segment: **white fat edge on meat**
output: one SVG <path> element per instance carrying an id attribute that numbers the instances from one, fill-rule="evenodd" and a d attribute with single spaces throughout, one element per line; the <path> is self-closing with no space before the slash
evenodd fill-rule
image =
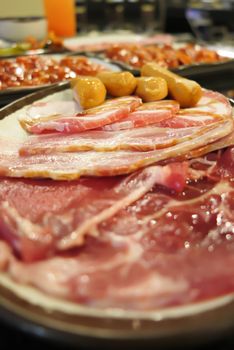
<path id="1" fill-rule="evenodd" d="M 95 131 L 93 130 L 85 132 L 78 136 L 78 134 L 60 135 L 56 138 L 53 134 L 52 137 L 45 135 L 35 136 L 31 136 L 28 143 L 22 145 L 23 149 L 29 148 L 32 152 L 37 151 L 37 153 L 44 150 L 48 153 L 53 153 L 50 151 L 69 151 L 71 146 L 73 151 L 82 151 L 86 147 L 97 151 L 121 149 L 134 147 L 135 146 L 140 147 L 146 145 L 150 149 L 157 149 L 157 144 L 166 145 L 174 140 L 181 142 L 189 138 L 193 135 L 197 135 L 201 130 L 201 126 L 195 127 L 179 128 L 175 129 L 169 128 L 160 128 L 156 126 L 146 126 L 140 128 L 126 129 L 121 132 L 117 131 L 112 131 L 111 135 L 108 131 Z"/>
<path id="2" fill-rule="evenodd" d="M 132 237 L 123 237 L 111 234 L 106 238 L 102 238 L 102 241 L 110 241 L 111 245 L 116 247 L 123 248 L 123 250 L 120 249 L 118 253 L 106 260 L 100 261 L 96 265 L 93 260 L 81 260 L 71 257 L 61 257 L 57 256 L 30 264 L 25 264 L 15 260 L 14 264 L 10 267 L 7 268 L 12 278 L 20 283 L 27 283 L 34 282 L 33 284 L 48 292 L 51 292 L 50 287 L 41 283 L 41 280 L 47 279 L 51 286 L 55 285 L 57 279 L 57 283 L 61 283 L 68 282 L 68 280 L 82 274 L 90 274 L 95 273 L 98 271 L 108 271 L 122 265 L 138 262 L 143 252 L 142 245 Z M 20 271 L 25 269 L 25 275 L 21 274 Z M 53 276 L 52 280 L 50 281 L 52 274 Z M 67 264 L 63 264 L 65 260 Z"/>
<path id="3" fill-rule="evenodd" d="M 142 246 L 137 242 L 128 237 L 112 236 L 114 237 L 109 237 L 112 245 L 122 246 L 128 250 L 122 250 L 106 261 L 100 262 L 96 265 L 91 261 L 84 261 L 74 258 L 68 258 L 56 257 L 30 264 L 26 264 L 19 262 L 11 256 L 8 257 L 9 262 L 6 270 L 12 279 L 21 284 L 33 285 L 48 294 L 60 297 L 64 297 L 66 298 L 69 293 L 69 288 L 67 285 L 71 279 L 76 278 L 84 274 L 94 273 L 98 271 L 105 273 L 105 271 L 109 271 L 114 268 L 121 266 L 124 264 L 128 265 L 137 262 L 141 256 L 143 251 Z M 8 247 L 0 243 L 0 254 L 2 252 L 9 255 Z M 160 284 L 164 281 L 160 281 L 161 276 L 158 276 Z M 66 263 L 63 262 L 65 258 Z"/>
<path id="4" fill-rule="evenodd" d="M 197 112 L 195 111 L 211 112 L 215 110 L 215 114 L 219 114 L 222 116 L 229 115 L 230 111 L 230 106 L 228 103 L 228 99 L 222 94 L 216 91 L 209 90 L 203 89 L 203 95 L 201 98 L 198 102 L 196 106 L 185 109 L 182 109 L 186 112 L 186 111 L 190 111 L 190 113 Z"/>
<path id="5" fill-rule="evenodd" d="M 164 159 L 182 155 L 186 155 L 193 150 L 204 146 L 204 136 L 206 139 L 207 144 L 216 141 L 217 139 L 225 136 L 232 131 L 233 125 L 232 121 L 230 119 L 222 123 L 206 128 L 204 132 L 195 139 L 196 143 L 189 140 L 177 144 L 169 148 L 154 151 L 144 152 L 144 160 L 142 157 L 142 152 L 134 152 L 135 157 L 134 160 L 129 162 L 129 155 L 132 156 L 132 152 L 128 151 L 117 151 L 113 159 L 113 152 L 105 152 L 105 158 L 103 159 L 102 152 L 88 152 L 60 153 L 52 155 L 48 155 L 46 158 L 42 155 L 27 158 L 11 167 L 11 162 L 9 168 L 9 159 L 8 157 L 6 163 L 2 162 L 2 169 L 6 169 L 8 176 L 20 177 L 24 176 L 29 177 L 35 176 L 48 177 L 55 179 L 74 179 L 86 175 L 97 176 L 104 173 L 103 172 L 107 163 L 110 168 L 108 170 L 110 175 L 116 174 L 116 167 L 127 167 L 129 168 L 124 168 L 126 172 L 132 172 L 138 168 L 142 168 Z M 66 168 L 62 169 L 57 167 L 57 163 L 62 161 Z M 30 173 L 28 173 L 27 165 L 30 165 Z M 6 145 L 6 151 L 9 152 L 9 145 Z M 15 157 L 14 152 L 12 152 L 13 159 L 19 159 Z"/>
<path id="6" fill-rule="evenodd" d="M 184 120 L 193 121 L 198 121 L 200 123 L 205 122 L 209 122 L 207 121 L 213 122 L 215 121 L 213 116 L 207 115 L 202 115 L 194 113 L 195 114 L 179 114 L 174 118 L 186 119 Z"/>

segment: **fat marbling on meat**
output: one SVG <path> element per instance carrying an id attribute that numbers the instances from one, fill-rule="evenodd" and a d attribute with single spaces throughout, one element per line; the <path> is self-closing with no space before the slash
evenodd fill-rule
<path id="1" fill-rule="evenodd" d="M 83 245 L 32 263 L 26 263 L 12 254 L 3 235 L 0 244 L 0 265 L 3 271 L 18 283 L 29 284 L 52 296 L 58 297 L 91 307 L 106 308 L 121 308 L 131 310 L 153 310 L 207 300 L 234 292 L 234 274 L 233 270 L 234 256 L 233 234 L 234 230 L 234 190 L 233 186 L 234 172 L 234 149 L 230 148 L 225 151 L 213 153 L 201 158 L 193 159 L 189 164 L 190 174 L 189 179 L 183 190 L 178 192 L 162 186 L 155 185 L 134 201 L 96 224 L 95 235 L 88 235 Z M 94 208 L 95 200 L 89 205 Z M 103 187 L 99 190 L 103 194 Z"/>

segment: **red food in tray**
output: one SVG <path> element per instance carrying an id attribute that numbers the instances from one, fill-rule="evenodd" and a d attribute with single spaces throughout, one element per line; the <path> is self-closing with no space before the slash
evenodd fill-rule
<path id="1" fill-rule="evenodd" d="M 3 90 L 14 87 L 29 87 L 49 84 L 71 79 L 76 77 L 78 75 L 95 75 L 104 69 L 102 65 L 94 62 L 86 57 L 82 56 L 74 57 L 66 57 L 59 59 L 43 56 L 38 56 L 20 56 L 14 59 L 8 59 L 0 60 L 0 90 Z"/>
<path id="2" fill-rule="evenodd" d="M 213 50 L 191 44 L 188 44 L 184 46 L 179 48 L 175 48 L 170 45 L 159 45 L 161 46 L 153 45 L 148 46 L 133 44 L 116 44 L 106 50 L 105 55 L 109 58 L 121 62 L 128 64 L 133 67 L 137 68 L 141 68 L 145 63 L 151 62 L 155 62 L 163 66 L 171 69 L 174 68 L 178 68 L 182 66 L 186 66 L 203 63 L 213 63 L 222 62 L 226 60 L 226 59 Z"/>

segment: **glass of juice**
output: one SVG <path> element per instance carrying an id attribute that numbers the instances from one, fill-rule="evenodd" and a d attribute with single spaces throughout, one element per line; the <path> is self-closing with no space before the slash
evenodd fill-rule
<path id="1" fill-rule="evenodd" d="M 54 32 L 58 36 L 67 37 L 76 36 L 76 19 L 75 0 L 44 0 L 44 4 L 45 14 L 47 18 L 48 24 L 48 32 Z"/>

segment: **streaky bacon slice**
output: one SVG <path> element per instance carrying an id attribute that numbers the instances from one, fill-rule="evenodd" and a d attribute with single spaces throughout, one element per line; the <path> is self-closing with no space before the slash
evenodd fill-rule
<path id="1" fill-rule="evenodd" d="M 112 176 L 130 173 L 136 170 L 166 159 L 179 157 L 184 159 L 190 151 L 195 150 L 203 146 L 216 141 L 229 134 L 233 129 L 233 122 L 232 118 L 226 118 L 226 120 L 220 121 L 203 127 L 197 135 L 192 136 L 188 139 L 184 141 L 171 146 L 156 150 L 144 152 L 123 151 L 107 152 L 97 152 L 93 151 L 81 152 L 74 152 L 46 154 L 40 154 L 28 156 L 20 156 L 19 151 L 21 144 L 9 139 L 0 138 L 1 153 L 0 154 L 0 176 L 19 177 L 34 177 L 51 178 L 57 180 L 73 180 L 83 176 Z"/>
<path id="2" fill-rule="evenodd" d="M 208 153 L 223 149 L 227 147 L 232 146 L 234 145 L 234 131 L 231 132 L 231 133 L 224 137 L 214 142 L 203 146 L 189 152 L 188 153 L 186 157 L 188 159 L 192 158 L 196 158 Z"/>
<path id="3" fill-rule="evenodd" d="M 217 116 L 212 113 L 199 111 L 189 113 L 185 113 L 185 111 L 179 111 L 177 115 L 169 119 L 164 120 L 159 122 L 157 125 L 158 127 L 167 128 L 174 128 L 172 129 L 181 128 L 185 128 L 199 126 L 204 126 L 209 124 L 214 123 L 215 119 L 217 121 L 222 119 L 222 116 Z"/>
<path id="4" fill-rule="evenodd" d="M 194 126 L 205 125 L 209 124 L 232 115 L 232 109 L 228 99 L 218 92 L 214 92 L 209 90 L 203 90 L 203 96 L 195 107 L 180 110 L 175 117 L 159 122 L 157 125 L 161 127 L 178 128 L 182 128 Z"/>
<path id="5" fill-rule="evenodd" d="M 155 126 L 147 126 L 149 127 L 135 128 L 129 130 L 117 131 L 112 131 L 92 130 L 77 134 L 62 134 L 36 135 L 29 136 L 20 149 L 19 152 L 21 156 L 26 156 L 36 154 L 47 154 L 59 152 L 68 152 L 87 151 L 91 150 L 98 151 L 117 151 L 122 150 L 147 151 L 165 148 L 185 141 L 189 139 L 195 139 L 201 132 L 202 134 L 204 128 L 200 126 L 174 129 L 168 128 L 162 128 Z"/>
<path id="6" fill-rule="evenodd" d="M 230 103 L 228 99 L 222 94 L 218 92 L 210 90 L 203 89 L 203 93 L 201 99 L 200 99 L 195 107 L 184 109 L 185 113 L 190 112 L 206 112 L 211 113 L 217 116 L 224 116 L 222 117 L 228 116 L 233 113 L 232 112 L 232 108 Z"/>
<path id="7" fill-rule="evenodd" d="M 78 134 L 41 135 L 36 137 L 29 137 L 20 150 L 20 154 L 24 155 L 59 152 L 71 152 L 92 150 L 99 151 L 132 150 L 137 151 L 148 151 L 160 149 L 174 145 L 181 142 L 185 142 L 189 138 L 195 140 L 198 134 L 203 132 L 205 128 L 214 124 L 222 123 L 227 119 L 231 118 L 232 109 L 228 100 L 220 94 L 210 91 L 203 91 L 203 96 L 196 107 L 181 110 L 176 116 L 153 125 L 147 127 L 131 128 L 129 130 L 115 131 L 92 130 Z M 142 111 L 147 114 L 148 109 L 144 107 L 147 103 L 129 115 L 133 115 Z M 149 103 L 150 113 L 154 111 L 150 107 L 156 105 Z M 167 101 L 161 101 L 162 105 L 167 104 Z"/>
<path id="8" fill-rule="evenodd" d="M 128 116 L 128 114 L 136 109 L 142 102 L 140 98 L 136 96 L 128 96 L 108 100 L 101 105 L 97 107 L 85 110 L 79 113 L 71 115 L 70 111 L 65 114 L 46 114 L 45 108 L 41 117 L 36 117 L 37 109 L 31 112 L 31 117 L 29 116 L 20 119 L 21 124 L 28 132 L 38 134 L 46 132 L 76 133 L 101 127 L 107 124 L 113 123 Z M 48 103 L 48 112 L 52 113 L 52 107 L 50 107 L 50 103 Z M 32 115 L 34 111 L 36 115 Z"/>
<path id="9" fill-rule="evenodd" d="M 96 227 L 103 221 L 113 216 L 120 210 L 135 202 L 153 188 L 155 184 L 160 184 L 179 192 L 184 189 L 188 171 L 187 163 L 174 163 L 164 166 L 153 166 L 124 178 L 95 179 L 86 178 L 73 182 L 60 182 L 1 179 L 0 184 L 0 238 L 4 238 L 20 255 L 24 261 L 34 261 L 49 256 L 58 250 L 66 250 L 84 244 L 86 235 L 96 236 Z M 95 206 L 91 205 L 95 200 Z"/>
<path id="10" fill-rule="evenodd" d="M 134 112 L 130 113 L 128 117 L 123 119 L 119 122 L 106 125 L 102 128 L 103 130 L 112 131 L 122 130 L 127 129 L 131 129 L 137 127 L 141 127 L 149 125 L 158 123 L 162 121 L 167 120 L 175 116 L 175 115 L 179 110 L 179 105 L 177 101 L 171 100 L 162 100 L 164 101 L 151 102 L 145 103 L 141 106 L 137 108 Z"/>

